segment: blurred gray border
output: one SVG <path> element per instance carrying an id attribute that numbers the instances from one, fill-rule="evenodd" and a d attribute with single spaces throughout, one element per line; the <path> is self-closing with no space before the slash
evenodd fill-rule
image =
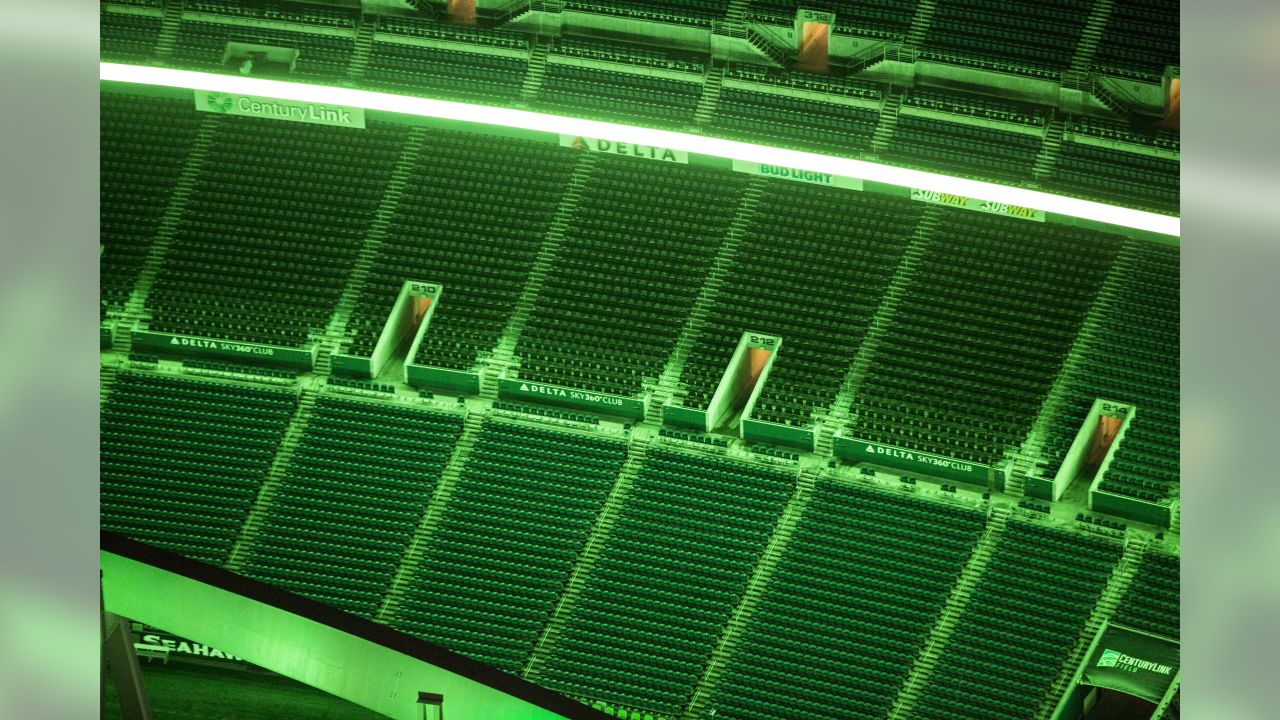
<path id="1" fill-rule="evenodd" d="M 0 719 L 97 717 L 98 626 L 97 537 L 98 464 L 96 323 L 98 204 L 97 4 L 78 0 L 0 1 L 0 535 Z"/>
<path id="2" fill-rule="evenodd" d="M 1280 525 L 1277 521 L 1280 481 L 1275 455 L 1280 443 L 1276 414 L 1280 404 L 1276 374 L 1280 364 L 1280 148 L 1275 127 L 1280 101 L 1280 5 L 1254 0 L 1183 3 L 1182 8 L 1182 71 L 1191 93 L 1183 123 L 1182 370 L 1182 491 L 1187 509 L 1183 519 L 1183 653 L 1186 718 L 1220 720 L 1258 720 L 1275 717 L 1275 671 L 1280 664 Z"/>
<path id="3" fill-rule="evenodd" d="M 97 293 L 97 3 L 73 0 L 5 0 L 0 6 L 0 273 L 0 549 L 0 719 L 95 717 L 97 698 L 97 419 L 95 306 Z M 1280 306 L 1280 145 L 1274 128 L 1280 104 L 1280 6 L 1255 0 L 1183 4 L 1183 68 L 1192 95 L 1183 124 L 1183 494 L 1189 509 L 1183 520 L 1183 626 L 1186 718 L 1222 720 L 1260 720 L 1275 716 L 1271 687 L 1280 659 L 1280 568 L 1279 474 L 1272 455 L 1280 444 L 1277 428 Z"/>

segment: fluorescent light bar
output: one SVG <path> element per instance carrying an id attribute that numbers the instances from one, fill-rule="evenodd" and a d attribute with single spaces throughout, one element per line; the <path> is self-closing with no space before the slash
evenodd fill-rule
<path id="1" fill-rule="evenodd" d="M 281 99 L 344 106 L 562 134 L 586 136 L 825 173 L 1032 208 L 1048 212 L 1176 237 L 1180 236 L 1180 218 L 1032 190 L 863 161 L 690 134 L 497 107 L 345 88 L 146 66 L 102 62 L 99 76 L 103 80 L 271 97 Z"/>

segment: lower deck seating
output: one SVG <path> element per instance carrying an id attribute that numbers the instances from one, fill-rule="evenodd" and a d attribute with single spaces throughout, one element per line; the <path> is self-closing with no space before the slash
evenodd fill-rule
<path id="1" fill-rule="evenodd" d="M 1019 520 L 1010 520 L 950 637 L 915 706 L 912 717 L 921 720 L 1023 720 L 1033 717 L 1067 660 L 1123 552 L 1120 544 L 1111 540 L 1061 531 Z"/>
<path id="2" fill-rule="evenodd" d="M 804 717 L 839 718 L 886 718 L 985 524 L 985 516 L 979 511 L 940 504 L 836 482 L 820 481 L 730 658 L 708 705 L 721 720 L 787 720 Z"/>
<path id="3" fill-rule="evenodd" d="M 406 132 L 403 126 L 370 122 L 365 130 L 281 122 L 267 119 L 222 116 L 178 229 L 147 300 L 153 330 L 293 347 L 304 345 L 327 326 L 385 190 Z"/>
<path id="4" fill-rule="evenodd" d="M 521 379 L 625 396 L 638 394 L 646 377 L 656 381 L 671 353 L 735 211 L 745 178 L 738 173 L 673 163 L 604 156 L 598 160 L 558 254 L 516 348 Z"/>
<path id="5" fill-rule="evenodd" d="M 405 280 L 440 283 L 445 290 L 413 362 L 463 371 L 473 370 L 479 354 L 493 350 L 507 324 L 550 224 L 577 154 L 552 145 L 435 129 L 427 133 L 347 326 L 352 339 L 345 352 L 364 357 L 371 354 Z"/>
<path id="6" fill-rule="evenodd" d="M 367 618 L 376 615 L 462 429 L 463 417 L 387 403 L 369 402 L 321 394 L 316 403 L 242 570 L 244 574 Z"/>
<path id="7" fill-rule="evenodd" d="M 1043 140 L 1043 134 L 1030 134 L 1000 130 L 958 122 L 953 122 L 904 114 L 899 117 L 892 143 L 883 155 L 890 162 L 918 166 L 930 171 L 948 171 L 988 179 L 998 179 L 1017 182 L 1030 180 L 1033 166 Z"/>
<path id="8" fill-rule="evenodd" d="M 535 107 L 549 113 L 628 122 L 649 126 L 684 127 L 692 124 L 694 113 L 703 89 L 701 76 L 690 75 L 687 80 L 682 80 L 547 61 Z"/>
<path id="9" fill-rule="evenodd" d="M 1046 435 L 1040 472 L 1049 479 L 1056 476 L 1069 448 L 1096 398 L 1132 403 L 1138 407 L 1100 488 L 1107 491 L 1154 502 L 1177 494 L 1179 477 L 1179 247 L 1142 242 L 1133 245 L 1135 259 L 1108 309 L 1100 314 L 1099 328 L 1063 404 Z"/>
<path id="10" fill-rule="evenodd" d="M 851 437 L 991 465 L 1023 441 L 1069 350 L 1119 247 L 1120 238 L 1102 233 L 947 209 L 887 329 L 852 407 Z"/>
<path id="11" fill-rule="evenodd" d="M 1075 142 L 1063 142 L 1053 174 L 1045 183 L 1047 187 L 1075 192 L 1132 206 L 1168 213 L 1176 214 L 1180 206 L 1180 164 L 1178 160 L 1145 155 Z"/>
<path id="12" fill-rule="evenodd" d="M 627 454 L 624 442 L 491 419 L 485 425 L 424 553 L 422 563 L 408 585 L 394 623 L 397 627 L 514 674 L 520 673 L 550 616 Z"/>
<path id="13" fill-rule="evenodd" d="M 712 134 L 738 140 L 756 142 L 767 145 L 817 151 L 832 151 L 853 154 L 868 151 L 878 118 L 878 110 L 869 108 L 840 105 L 770 93 L 724 87 L 709 126 Z"/>
<path id="14" fill-rule="evenodd" d="M 186 380 L 156 373 L 126 372 L 118 375 L 101 412 L 100 483 L 101 527 L 214 565 L 224 564 L 272 461 L 297 403 L 296 392 L 229 383 Z"/>
<path id="15" fill-rule="evenodd" d="M 1176 640 L 1180 638 L 1180 559 L 1178 555 L 1150 548 L 1143 559 L 1128 590 L 1111 619 L 1113 623 Z"/>
<path id="16" fill-rule="evenodd" d="M 783 344 L 753 411 L 753 418 L 787 425 L 806 426 L 814 410 L 824 410 L 832 403 L 916 223 L 921 205 L 782 180 L 770 180 L 725 282 L 686 361 L 680 382 L 687 390 L 684 405 L 699 409 L 706 408 L 744 330 L 783 337 Z M 811 278 L 814 282 L 798 285 L 794 278 Z"/>
<path id="17" fill-rule="evenodd" d="M 476 53 L 463 50 L 421 46 L 382 41 L 374 41 L 364 81 L 368 86 L 427 96 L 497 105 L 502 105 L 517 98 L 528 66 L 528 58 Z"/>
<path id="18" fill-rule="evenodd" d="M 140 272 L 193 142 L 200 118 L 191 108 L 189 99 L 150 97 L 104 91 L 100 96 L 101 134 L 100 179 L 100 241 L 104 248 L 100 257 L 100 297 L 103 309 L 121 310 L 127 301 Z"/>
<path id="19" fill-rule="evenodd" d="M 659 449 L 649 451 L 564 626 L 551 649 L 537 683 L 562 692 L 615 702 L 676 718 L 689 699 L 795 485 L 793 474 Z"/>

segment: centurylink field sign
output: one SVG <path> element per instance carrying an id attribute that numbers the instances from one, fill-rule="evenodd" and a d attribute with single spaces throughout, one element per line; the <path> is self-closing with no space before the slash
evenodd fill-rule
<path id="1" fill-rule="evenodd" d="M 194 95 L 196 109 L 200 111 L 238 116 L 255 117 L 361 129 L 365 127 L 364 109 L 360 108 L 229 93 L 195 90 Z"/>

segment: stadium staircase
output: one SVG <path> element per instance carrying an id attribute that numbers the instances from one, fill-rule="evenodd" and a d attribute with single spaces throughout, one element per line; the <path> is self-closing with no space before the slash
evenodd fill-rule
<path id="1" fill-rule="evenodd" d="M 721 66 L 711 66 L 703 82 L 703 89 L 694 113 L 694 121 L 696 126 L 700 128 L 705 126 L 712 118 L 719 99 L 725 73 L 725 68 Z"/>
<path id="2" fill-rule="evenodd" d="M 362 81 L 369 64 L 373 49 L 374 35 L 376 31 L 378 16 L 366 14 L 361 18 L 356 35 L 350 62 L 347 71 L 347 79 L 351 82 L 357 84 Z"/>
<path id="3" fill-rule="evenodd" d="M 1120 250 L 1091 305 L 1073 344 L 1022 445 L 1007 458 L 1010 462 L 1010 474 L 1004 492 L 1014 497 L 1023 496 L 1023 479 L 1042 462 L 1042 450 L 1050 427 L 1057 416 L 1084 364 L 1103 319 L 1108 315 L 1119 288 L 1127 281 L 1134 256 L 1133 241 L 1126 241 Z"/>
<path id="4" fill-rule="evenodd" d="M 426 547 L 439 524 L 441 514 L 455 490 L 463 469 L 471 456 L 482 428 L 483 412 L 468 412 L 463 424 L 463 431 L 458 440 L 446 466 L 426 506 L 426 510 L 388 589 L 385 597 L 374 619 L 379 622 L 389 623 L 390 618 L 394 617 L 400 601 L 403 597 L 405 585 L 412 576 L 422 559 Z"/>
<path id="5" fill-rule="evenodd" d="M 160 30 L 154 52 L 155 57 L 159 59 L 165 59 L 172 56 L 180 29 L 184 0 L 164 0 L 164 13 Z"/>
<path id="6" fill-rule="evenodd" d="M 755 177 L 747 184 L 734 217 L 703 285 L 699 295 L 691 309 L 679 339 L 651 394 L 645 420 L 658 426 L 663 422 L 662 407 L 680 392 L 679 382 L 686 361 L 726 280 L 733 268 L 738 251 L 753 220 L 765 188 L 764 178 Z"/>
<path id="7" fill-rule="evenodd" d="M 198 176 L 208 155 L 217 127 L 217 115 L 208 115 L 202 120 L 157 230 L 133 290 L 125 306 L 122 321 L 117 326 L 114 348 L 127 355 L 132 346 L 132 332 L 147 315 L 146 304 L 150 289 L 165 259 L 187 207 Z"/>
<path id="8" fill-rule="evenodd" d="M 1126 121 L 1131 121 L 1135 118 L 1135 114 L 1129 104 L 1119 96 L 1103 85 L 1100 78 L 1093 77 L 1090 89 L 1091 94 L 1101 102 L 1119 118 Z"/>
<path id="9" fill-rule="evenodd" d="M 576 600 L 589 579 L 592 567 L 617 520 L 624 501 L 645 462 L 653 433 L 647 428 L 637 428 L 633 430 L 628 449 L 627 458 L 596 520 L 582 552 L 547 624 L 542 632 L 526 665 L 520 676 L 537 682 L 549 654 L 573 609 Z"/>
<path id="10" fill-rule="evenodd" d="M 920 0 L 904 43 L 904 47 L 909 50 L 918 50 L 923 42 L 931 25 L 939 0 Z"/>
<path id="11" fill-rule="evenodd" d="M 915 277 L 916 269 L 933 240 L 933 234 L 939 222 L 941 211 L 934 205 L 924 210 L 911 239 L 878 306 L 875 314 L 842 383 L 839 393 L 826 413 L 821 417 L 822 423 L 816 442 L 816 452 L 821 456 L 830 456 L 833 449 L 834 435 L 838 429 L 856 418 L 851 416 L 852 399 L 856 396 L 866 376 L 886 330 L 893 324 L 900 300 Z"/>
<path id="12" fill-rule="evenodd" d="M 1084 656 L 1098 632 L 1106 621 L 1112 617 L 1133 581 L 1145 555 L 1149 542 L 1144 536 L 1131 535 L 1126 540 L 1122 557 L 1116 566 L 1101 597 L 1096 605 L 1075 646 L 1035 716 L 1035 720 L 1049 720 Z"/>
<path id="13" fill-rule="evenodd" d="M 1034 176 L 1038 181 L 1048 177 L 1052 174 L 1062 144 L 1065 127 L 1065 118 L 1055 118 L 1048 126 L 1039 152 L 1036 157 L 1032 172 Z"/>
<path id="14" fill-rule="evenodd" d="M 972 596 L 979 580 L 991 560 L 993 550 L 1001 538 L 1006 524 L 1012 512 L 1011 505 L 998 505 L 991 508 L 986 529 L 965 566 L 923 650 L 916 660 L 905 684 L 899 692 L 888 720 L 910 720 L 913 709 L 922 689 L 927 685 L 931 674 L 957 625 L 958 620 Z"/>
<path id="15" fill-rule="evenodd" d="M 1091 66 L 1102 37 L 1103 30 L 1107 24 L 1115 0 L 1094 0 L 1093 6 L 1071 64 L 1072 71 L 1087 72 Z"/>
<path id="16" fill-rule="evenodd" d="M 375 212 L 373 221 L 365 234 L 365 238 L 338 303 L 321 340 L 314 371 L 317 375 L 324 376 L 330 374 L 332 354 L 352 340 L 347 328 L 358 299 L 381 248 L 414 166 L 418 163 L 425 143 L 426 128 L 414 127 L 410 131 Z"/>
<path id="17" fill-rule="evenodd" d="M 304 387 L 299 394 L 298 406 L 284 434 L 271 466 L 231 550 L 225 568 L 233 572 L 241 572 L 246 558 L 262 526 L 263 520 L 270 508 L 315 408 L 317 392 L 314 388 Z"/>
<path id="18" fill-rule="evenodd" d="M 795 492 L 781 516 L 765 550 L 748 583 L 747 588 L 735 609 L 696 687 L 691 701 L 681 720 L 698 720 L 706 716 L 706 704 L 756 607 L 768 585 L 771 576 L 811 498 L 818 479 L 816 471 L 808 468 L 800 473 Z"/>
<path id="19" fill-rule="evenodd" d="M 879 154 L 884 152 L 889 146 L 898 123 L 902 101 L 902 93 L 893 91 L 886 92 L 884 101 L 881 107 L 878 122 L 875 129 L 871 144 L 873 153 Z"/>
<path id="20" fill-rule="evenodd" d="M 519 92 L 519 99 L 526 103 L 533 101 L 539 94 L 544 76 L 546 72 L 546 64 L 551 42 L 540 40 L 534 44 L 531 52 L 526 73 Z"/>
<path id="21" fill-rule="evenodd" d="M 751 0 L 730 0 L 725 10 L 724 17 L 725 21 L 730 23 L 739 24 L 745 22 L 746 11 L 751 4 Z"/>
<path id="22" fill-rule="evenodd" d="M 598 154 L 583 151 L 578 158 L 529 275 L 501 338 L 487 361 L 488 365 L 480 395 L 483 400 L 496 398 L 498 377 L 504 376 L 516 366 L 514 351 L 528 321 L 545 280 L 552 268 L 563 244 L 566 232 L 577 211 L 579 202 L 598 159 Z"/>

